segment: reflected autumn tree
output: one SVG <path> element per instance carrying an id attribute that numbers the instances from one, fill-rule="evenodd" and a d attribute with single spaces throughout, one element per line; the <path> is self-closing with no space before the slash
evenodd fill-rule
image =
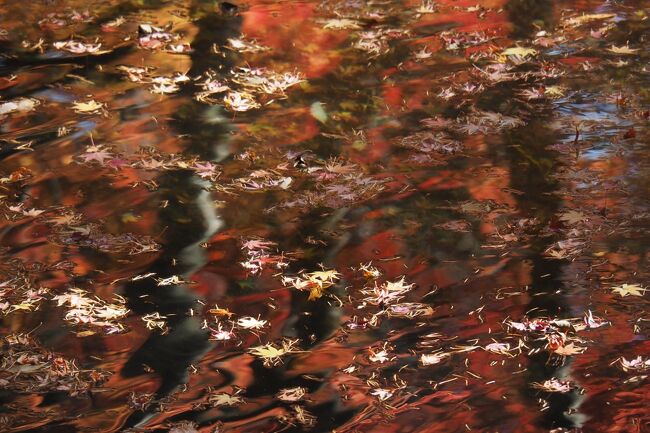
<path id="1" fill-rule="evenodd" d="M 125 284 L 124 296 L 128 299 L 130 308 L 138 315 L 157 313 L 167 318 L 168 331 L 161 333 L 153 331 L 150 337 L 128 360 L 121 372 L 124 377 L 142 374 L 148 366 L 160 376 L 161 382 L 155 397 L 160 400 L 179 390 L 188 380 L 190 366 L 201 359 L 210 348 L 209 331 L 203 328 L 202 319 L 192 312 L 201 310 L 197 295 L 186 285 L 176 284 L 161 286 L 156 284 L 157 279 L 179 277 L 185 281 L 208 263 L 206 250 L 202 245 L 218 231 L 224 228 L 224 221 L 217 213 L 209 191 L 210 184 L 191 171 L 178 169 L 168 171 L 157 178 L 159 203 L 158 223 L 163 230 L 162 252 L 156 261 L 143 272 L 154 276 Z M 230 128 L 226 119 L 217 109 L 198 102 L 188 92 L 187 103 L 180 106 L 172 124 L 185 137 L 188 144 L 182 155 L 217 162 L 227 157 Z M 212 2 L 194 2 L 189 10 L 198 31 L 192 43 L 191 68 L 189 72 L 192 76 L 199 76 L 208 71 L 230 71 L 234 63 L 234 54 L 219 56 L 206 56 L 213 46 L 224 47 L 228 38 L 238 38 L 241 18 L 233 14 L 215 11 Z M 124 427 L 142 427 L 155 412 L 135 411 L 126 423 Z"/>
<path id="2" fill-rule="evenodd" d="M 9 251 L 27 261 L 74 258 L 73 271 L 48 286 L 58 293 L 73 284 L 106 299 L 123 292 L 132 311 L 121 335 L 105 335 L 81 325 L 60 326 L 66 313 L 47 299 L 38 311 L 9 315 L 6 329 L 33 329 L 41 320 L 47 324 L 36 332 L 41 341 L 86 365 L 115 372 L 103 393 L 75 399 L 64 393 L 21 397 L 50 420 L 17 428 L 70 431 L 86 429 L 168 429 L 171 422 L 191 420 L 207 431 L 222 422 L 233 431 L 341 431 L 432 433 L 469 430 L 538 431 L 582 426 L 582 410 L 604 426 L 609 416 L 620 431 L 644 414 L 642 404 L 608 404 L 644 395 L 633 381 L 622 382 L 614 356 L 641 353 L 645 322 L 639 318 L 643 298 L 611 299 L 611 278 L 643 283 L 644 236 L 629 230 L 614 240 L 611 233 L 627 224 L 605 226 L 598 249 L 574 261 L 549 259 L 548 249 L 569 230 L 562 218 L 567 208 L 585 212 L 578 223 L 584 229 L 631 205 L 624 192 L 574 195 L 571 180 L 600 189 L 595 171 L 634 186 L 634 211 L 645 209 L 642 123 L 648 115 L 626 112 L 626 96 L 601 93 L 595 109 L 603 121 L 638 128 L 606 143 L 617 155 L 584 146 L 587 155 L 570 155 L 577 167 L 568 170 L 563 128 L 573 107 L 558 98 L 529 99 L 521 94 L 559 83 L 555 93 L 601 74 L 590 69 L 596 60 L 563 56 L 531 39 L 539 28 L 562 34 L 570 30 L 553 22 L 563 3 L 594 14 L 599 2 L 467 1 L 440 0 L 429 4 L 413 0 L 390 2 L 253 2 L 241 14 L 216 2 L 119 2 L 99 11 L 95 25 L 129 13 L 120 37 L 102 34 L 102 41 L 115 49 L 103 56 L 85 56 L 19 51 L 15 40 L 2 44 L 11 53 L 1 64 L 18 79 L 2 77 L 3 97 L 33 96 L 48 109 L 6 117 L 4 139 L 35 139 L 33 153 L 10 142 L 0 150 L 8 161 L 7 174 L 25 165 L 37 174 L 34 187 L 11 195 L 8 202 L 57 211 L 60 204 L 109 233 L 150 235 L 162 244 L 159 252 L 133 256 L 111 251 L 51 243 L 42 217 L 3 221 L 3 242 L 15 247 Z M 201 78 L 209 75 L 242 89 L 229 73 L 239 66 L 303 74 L 305 79 L 289 92 L 259 99 L 262 108 L 232 114 L 216 103 L 194 100 Z M 601 329 L 586 353 L 561 359 L 532 334 L 514 332 L 507 321 L 543 315 L 582 324 L 581 312 L 589 309 L 619 325 Z M 298 288 L 284 287 L 279 271 L 270 266 L 249 274 L 242 264 L 242 244 L 253 238 L 287 260 L 284 277 L 325 267 L 342 273 L 341 281 L 316 300 Z M 613 54 L 604 43 L 642 45 L 646 24 L 639 13 L 598 42 L 584 25 L 584 38 L 564 39 L 556 46 L 582 49 L 584 43 L 604 57 L 612 76 L 628 78 L 632 54 Z M 380 181 L 383 191 L 357 200 L 308 201 L 331 184 L 324 166 L 331 162 L 339 169 Z M 372 303 L 360 289 L 402 277 L 413 286 L 403 300 L 424 305 L 425 316 L 407 317 L 394 312 L 409 306 Z M 138 24 L 164 25 L 173 21 L 169 34 L 184 42 L 181 54 L 137 45 Z M 296 339 L 300 351 L 266 364 L 247 350 L 284 337 Z M 96 34 L 97 26 L 83 24 L 51 32 L 34 26 L 26 31 L 33 39 L 43 30 L 52 41 Z M 287 188 L 241 187 L 245 175 L 278 172 L 291 181 Z M 578 390 L 551 394 L 531 386 L 555 377 L 569 377 L 591 397 L 584 403 Z M 152 79 L 186 71 L 191 79 L 165 95 L 149 87 Z M 106 114 L 74 114 L 70 100 L 88 95 L 107 104 Z M 78 156 L 88 147 L 88 132 L 117 157 L 87 163 Z M 195 159 L 221 165 L 220 177 L 206 180 L 194 170 L 177 168 Z M 577 272 L 596 256 L 603 285 L 594 289 Z M 263 46 L 256 54 L 224 49 L 229 38 L 241 38 Z M 140 81 L 116 73 L 116 65 L 155 67 Z M 523 341 L 540 352 L 488 350 L 486 344 Z M 305 387 L 309 396 L 297 404 L 276 398 L 281 389 Z M 212 343 L 203 320 L 233 329 L 222 342 Z M 236 323 L 244 314 L 268 321 L 259 335 Z M 209 401 L 213 393 L 235 393 L 245 401 L 231 406 Z M 373 281 L 352 268 L 371 261 L 381 270 L 381 278 Z M 166 330 L 146 330 L 142 320 L 150 314 L 161 314 Z M 575 76 L 537 80 L 538 68 L 556 68 Z M 149 153 L 182 162 L 150 168 L 143 163 Z M 154 407 L 143 409 L 128 398 L 128 393 L 154 397 Z M 489 120 L 504 114 L 514 126 L 492 131 Z M 40 2 L 26 6 L 20 18 L 48 13 Z M 389 360 L 371 360 L 369 353 L 387 342 Z M 455 144 L 448 153 L 434 149 L 438 133 Z M 316 416 L 303 425 L 291 417 L 298 408 Z M 505 47 L 537 53 L 505 59 Z M 420 354 L 443 350 L 439 362 L 421 360 Z M 64 123 L 73 133 L 59 137 L 56 128 Z M 360 39 L 367 45 L 381 53 L 359 50 Z M 617 82 L 616 92 L 633 88 Z M 69 420 L 77 412 L 90 415 Z M 15 396 L 2 394 L 11 405 Z"/>
<path id="3" fill-rule="evenodd" d="M 507 157 L 510 162 L 511 187 L 523 193 L 516 196 L 518 209 L 528 218 L 535 218 L 540 228 L 552 224 L 560 204 L 558 182 L 554 176 L 554 171 L 559 164 L 558 155 L 548 149 L 561 138 L 549 126 L 553 119 L 549 117 L 533 117 L 525 127 L 507 134 Z M 531 265 L 530 286 L 531 302 L 524 308 L 535 316 L 570 317 L 572 312 L 564 290 L 557 290 L 563 286 L 564 261 L 547 258 L 544 253 L 553 241 L 540 230 L 535 242 L 524 257 Z M 554 9 L 550 2 L 544 1 L 510 0 L 506 8 L 513 26 L 513 38 L 532 37 L 536 31 L 552 25 Z M 549 359 L 549 353 L 541 352 L 528 356 L 527 379 L 521 392 L 529 398 L 531 406 L 537 403 L 540 394 L 530 387 L 530 383 L 541 383 L 554 377 L 565 377 L 569 375 L 571 361 Z M 582 400 L 577 390 L 565 394 L 555 393 L 548 396 L 548 408 L 542 412 L 540 425 L 546 429 L 580 427 L 579 417 L 570 415 Z"/>

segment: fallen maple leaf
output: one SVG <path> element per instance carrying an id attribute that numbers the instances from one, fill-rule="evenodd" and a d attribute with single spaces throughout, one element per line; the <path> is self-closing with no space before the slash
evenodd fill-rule
<path id="1" fill-rule="evenodd" d="M 310 294 L 308 300 L 315 300 L 323 296 L 325 290 L 335 284 L 335 283 L 340 277 L 338 272 L 334 270 L 324 270 L 308 273 L 304 273 L 297 277 L 283 277 L 282 280 L 285 287 L 290 285 L 299 290 L 309 290 Z"/>
<path id="2" fill-rule="evenodd" d="M 237 320 L 237 325 L 242 328 L 247 329 L 261 329 L 267 325 L 268 321 L 248 316 L 244 316 Z"/>
<path id="3" fill-rule="evenodd" d="M 618 54 L 630 55 L 635 53 L 639 50 L 630 48 L 628 45 L 618 47 L 613 45 L 611 48 L 608 48 L 608 52 L 609 51 L 613 53 Z"/>
<path id="4" fill-rule="evenodd" d="M 621 297 L 632 296 L 643 296 L 646 290 L 641 286 L 637 284 L 630 284 L 624 283 L 624 284 L 612 288 L 612 291 L 619 294 Z"/>
<path id="5" fill-rule="evenodd" d="M 571 224 L 576 224 L 585 221 L 589 220 L 588 219 L 586 215 L 578 211 L 572 210 L 568 210 L 570 211 L 565 212 L 560 216 L 560 220 L 567 222 Z"/>
<path id="6" fill-rule="evenodd" d="M 76 112 L 80 113 L 89 114 L 96 113 L 104 109 L 104 104 L 94 100 L 90 100 L 85 102 L 81 102 L 73 101 L 73 108 Z"/>
<path id="7" fill-rule="evenodd" d="M 570 381 L 566 381 L 555 378 L 552 378 L 542 383 L 535 382 L 531 384 L 532 387 L 538 389 L 548 392 L 555 393 L 566 393 L 570 391 L 574 387 Z"/>
<path id="8" fill-rule="evenodd" d="M 537 50 L 532 48 L 520 47 L 512 47 L 503 51 L 501 54 L 505 56 L 513 56 L 525 58 L 526 57 L 533 56 L 537 54 Z"/>
<path id="9" fill-rule="evenodd" d="M 516 46 L 516 47 L 507 48 L 497 56 L 497 61 L 500 63 L 506 63 L 508 60 L 517 64 L 522 63 L 537 55 L 538 51 L 532 48 L 529 48 Z"/>
<path id="10" fill-rule="evenodd" d="M 225 393 L 215 393 L 210 395 L 209 395 L 207 400 L 210 405 L 214 407 L 221 406 L 232 406 L 243 403 L 245 401 L 241 397 Z"/>
<path id="11" fill-rule="evenodd" d="M 569 356 L 582 353 L 587 349 L 584 347 L 575 346 L 573 343 L 570 343 L 565 346 L 561 346 L 555 349 L 553 353 L 563 356 Z"/>
<path id="12" fill-rule="evenodd" d="M 103 149 L 97 149 L 96 151 L 92 151 L 79 155 L 79 158 L 83 160 L 84 164 L 92 161 L 97 161 L 100 165 L 104 165 L 106 159 L 110 159 L 113 158 L 113 155 Z"/>
<path id="13" fill-rule="evenodd" d="M 562 25 L 569 27 L 574 27 L 582 25 L 586 23 L 599 20 L 603 20 L 610 19 L 616 17 L 616 14 L 607 13 L 605 14 L 588 14 L 580 16 L 567 19 Z"/>
<path id="14" fill-rule="evenodd" d="M 256 101 L 254 96 L 249 93 L 245 92 L 240 92 L 232 91 L 227 94 L 223 99 L 224 102 L 227 108 L 233 111 L 247 111 L 255 108 L 259 108 L 260 104 Z"/>
<path id="15" fill-rule="evenodd" d="M 61 41 L 53 43 L 53 47 L 58 50 L 64 50 L 74 54 L 104 54 L 110 51 L 104 50 L 100 50 L 102 43 L 87 43 L 71 40 L 67 41 Z"/>
<path id="16" fill-rule="evenodd" d="M 282 362 L 281 358 L 286 354 L 300 352 L 294 348 L 298 340 L 287 340 L 282 341 L 281 346 L 277 346 L 270 343 L 265 345 L 253 347 L 248 350 L 249 353 L 263 359 L 264 365 L 268 367 L 276 365 Z"/>
<path id="17" fill-rule="evenodd" d="M 326 29 L 333 29 L 337 30 L 350 29 L 360 29 L 361 27 L 358 21 L 342 18 L 344 19 L 331 19 L 326 22 L 323 28 Z"/>
<path id="18" fill-rule="evenodd" d="M 293 388 L 286 388 L 282 389 L 276 394 L 276 398 L 277 398 L 283 401 L 293 402 L 302 399 L 308 391 L 305 387 L 295 387 Z"/>
<path id="19" fill-rule="evenodd" d="M 438 364 L 448 357 L 451 356 L 447 353 L 442 353 L 438 352 L 440 353 L 422 354 L 420 358 L 420 362 L 425 366 Z"/>

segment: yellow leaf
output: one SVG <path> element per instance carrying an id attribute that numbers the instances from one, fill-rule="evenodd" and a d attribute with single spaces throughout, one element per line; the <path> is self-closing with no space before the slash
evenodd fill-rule
<path id="1" fill-rule="evenodd" d="M 121 215 L 121 219 L 123 223 L 128 223 L 137 222 L 142 218 L 130 212 L 128 212 Z"/>
<path id="2" fill-rule="evenodd" d="M 310 291 L 308 299 L 310 301 L 315 300 L 319 298 L 321 298 L 324 293 L 324 287 L 315 286 L 310 289 Z"/>
<path id="3" fill-rule="evenodd" d="M 266 359 L 270 359 L 279 358 L 286 353 L 283 348 L 279 347 L 272 346 L 271 344 L 266 344 L 268 345 L 254 347 L 249 350 L 250 353 L 256 356 Z"/>
<path id="4" fill-rule="evenodd" d="M 94 335 L 97 333 L 91 330 L 87 330 L 85 331 L 81 331 L 76 333 L 75 335 L 78 337 L 85 337 L 89 336 Z"/>
<path id="5" fill-rule="evenodd" d="M 79 113 L 92 113 L 100 111 L 104 108 L 104 104 L 101 103 L 94 100 L 90 100 L 85 102 L 76 102 L 78 101 L 73 102 L 73 109 Z"/>
<path id="6" fill-rule="evenodd" d="M 563 25 L 571 27 L 579 26 L 589 22 L 613 18 L 617 15 L 609 13 L 607 14 L 589 14 L 571 18 L 564 21 Z"/>
<path id="7" fill-rule="evenodd" d="M 505 63 L 509 61 L 518 64 L 523 63 L 529 60 L 538 54 L 538 51 L 533 48 L 529 48 L 525 47 L 515 46 L 506 49 L 497 55 L 496 58 L 497 62 L 501 63 Z"/>
<path id="8" fill-rule="evenodd" d="M 553 353 L 564 356 L 569 356 L 582 353 L 587 349 L 584 347 L 575 346 L 573 343 L 571 343 L 564 346 L 559 347 L 553 351 L 555 352 Z"/>
<path id="9" fill-rule="evenodd" d="M 334 270 L 328 270 L 326 271 L 317 271 L 307 274 L 306 275 L 308 279 L 312 282 L 319 283 L 325 285 L 331 286 L 335 281 L 339 279 L 339 273 Z"/>
<path id="10" fill-rule="evenodd" d="M 16 311 L 20 310 L 31 311 L 34 307 L 35 306 L 31 303 L 19 303 L 21 304 L 17 304 L 11 305 L 10 311 Z"/>
<path id="11" fill-rule="evenodd" d="M 253 347 L 248 350 L 249 353 L 263 359 L 264 365 L 269 366 L 276 365 L 281 362 L 281 357 L 287 354 L 297 352 L 294 347 L 297 341 L 298 340 L 283 340 L 280 346 L 276 346 L 270 343 L 265 345 Z"/>
<path id="12" fill-rule="evenodd" d="M 546 96 L 554 98 L 560 98 L 564 96 L 565 96 L 564 89 L 558 86 L 550 86 L 545 88 L 544 92 Z"/>
<path id="13" fill-rule="evenodd" d="M 226 393 L 215 393 L 208 396 L 208 403 L 214 407 L 219 406 L 231 406 L 245 402 L 242 398 L 235 395 L 231 395 Z"/>
<path id="14" fill-rule="evenodd" d="M 208 313 L 213 314 L 219 316 L 226 316 L 229 318 L 234 314 L 227 309 L 226 309 L 215 306 L 215 308 L 208 310 Z"/>
<path id="15" fill-rule="evenodd" d="M 646 290 L 641 286 L 637 284 L 622 284 L 622 285 L 612 288 L 613 292 L 618 293 L 621 297 L 632 296 L 643 296 Z"/>
<path id="16" fill-rule="evenodd" d="M 505 50 L 501 53 L 504 56 L 513 56 L 522 58 L 535 56 L 538 51 L 532 48 L 520 47 L 512 47 Z"/>
<path id="17" fill-rule="evenodd" d="M 326 22 L 323 28 L 326 29 L 334 29 L 338 30 L 347 29 L 360 29 L 361 27 L 358 21 L 342 18 L 344 19 L 331 19 Z"/>
<path id="18" fill-rule="evenodd" d="M 639 50 L 630 48 L 628 45 L 618 47 L 613 45 L 611 48 L 608 48 L 608 52 L 609 51 L 616 54 L 621 54 L 630 55 L 635 53 Z"/>

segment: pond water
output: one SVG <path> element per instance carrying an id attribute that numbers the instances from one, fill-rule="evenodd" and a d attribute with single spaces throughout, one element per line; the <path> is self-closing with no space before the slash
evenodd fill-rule
<path id="1" fill-rule="evenodd" d="M 0 401 L 0 432 L 468 432 L 650 432 L 648 248 L 650 220 L 650 103 L 649 1 L 448 0 L 428 1 L 249 1 L 236 3 L 181 0 L 0 1 Z"/>

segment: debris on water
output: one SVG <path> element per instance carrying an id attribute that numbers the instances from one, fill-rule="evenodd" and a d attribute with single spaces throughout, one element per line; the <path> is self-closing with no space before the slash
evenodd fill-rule
<path id="1" fill-rule="evenodd" d="M 0 363 L 0 383 L 4 389 L 22 393 L 36 393 L 41 394 L 59 391 L 64 392 L 72 396 L 80 396 L 98 386 L 108 379 L 109 374 L 100 370 L 88 369 L 80 369 L 74 360 L 68 359 L 60 355 L 46 350 L 36 341 L 31 337 L 25 334 L 12 334 L 2 337 L 0 349 L 2 356 Z"/>
<path id="2" fill-rule="evenodd" d="M 10 432 L 44 430 L 203 433 L 258 431 L 421 431 L 507 431 L 520 424 L 532 432 L 641 431 L 650 421 L 643 404 L 650 370 L 648 355 L 648 167 L 648 11 L 633 2 L 416 1 L 411 3 L 342 1 L 316 2 L 102 2 L 95 4 L 7 1 L 1 25 L 0 129 L 0 384 L 3 388 L 0 430 Z"/>

